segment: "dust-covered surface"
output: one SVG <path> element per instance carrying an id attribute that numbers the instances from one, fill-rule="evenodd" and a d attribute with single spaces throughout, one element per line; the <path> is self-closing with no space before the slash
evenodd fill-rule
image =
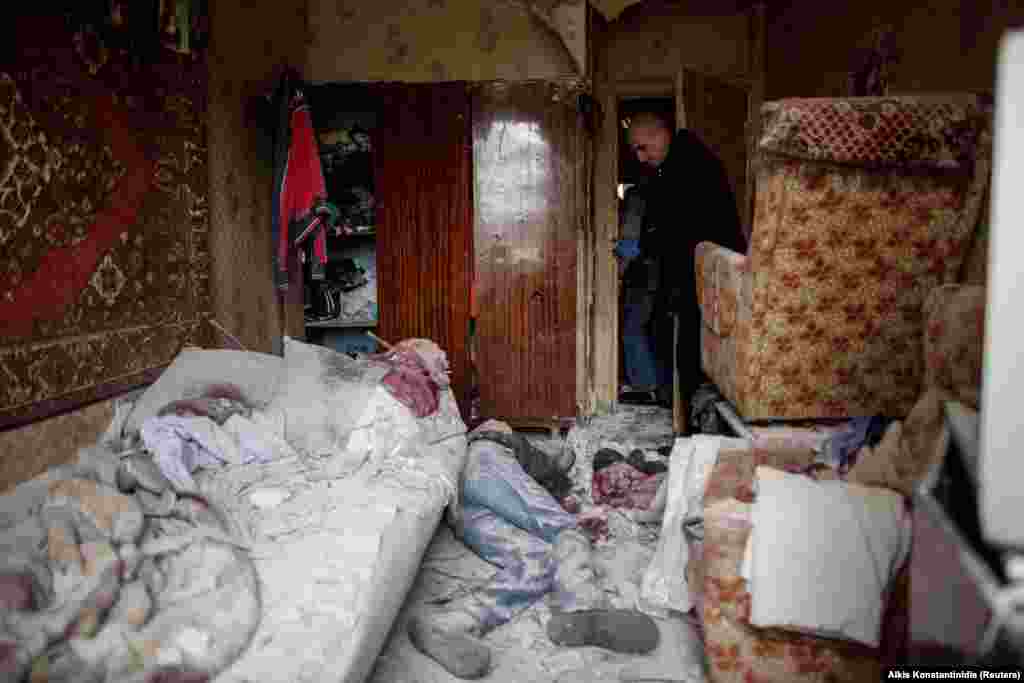
<path id="1" fill-rule="evenodd" d="M 661 636 L 659 647 L 649 655 L 622 655 L 594 647 L 568 648 L 553 646 L 544 630 L 552 612 L 543 599 L 483 639 L 492 651 L 492 671 L 485 680 L 518 683 L 525 681 L 550 682 L 621 680 L 702 682 L 702 647 L 690 620 L 682 616 L 656 620 Z M 595 544 L 595 552 L 604 571 L 603 586 L 614 607 L 636 608 L 642 577 L 655 552 L 659 527 L 636 523 L 623 512 L 607 508 L 595 509 L 590 494 L 593 455 L 602 447 L 610 446 L 627 451 L 637 448 L 653 451 L 673 443 L 670 411 L 658 408 L 622 407 L 618 413 L 593 419 L 574 427 L 564 439 L 529 436 L 538 447 L 551 451 L 572 448 L 577 458 L 571 474 L 582 515 L 607 518 L 607 535 Z M 440 603 L 485 585 L 497 569 L 482 560 L 458 540 L 447 526 L 442 525 L 431 542 L 411 593 L 370 678 L 375 683 L 450 683 L 457 681 L 439 665 L 414 649 L 404 627 L 410 614 L 430 603 Z"/>

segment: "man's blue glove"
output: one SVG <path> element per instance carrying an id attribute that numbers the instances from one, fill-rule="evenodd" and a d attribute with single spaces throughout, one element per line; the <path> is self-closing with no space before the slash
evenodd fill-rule
<path id="1" fill-rule="evenodd" d="M 639 240 L 635 239 L 626 239 L 617 241 L 614 251 L 615 255 L 621 259 L 626 260 L 632 260 L 640 255 L 640 251 Z"/>

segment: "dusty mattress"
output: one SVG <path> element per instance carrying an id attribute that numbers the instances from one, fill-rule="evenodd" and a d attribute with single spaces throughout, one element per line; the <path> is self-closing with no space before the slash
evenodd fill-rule
<path id="1" fill-rule="evenodd" d="M 198 479 L 200 488 L 211 500 L 219 502 L 239 524 L 238 534 L 246 540 L 259 575 L 263 607 L 262 620 L 247 652 L 216 679 L 218 683 L 327 681 L 361 682 L 369 673 L 420 566 L 420 562 L 453 492 L 466 447 L 461 425 L 450 394 L 437 415 L 420 420 L 419 448 L 368 462 L 354 473 L 340 477 L 314 462 L 300 458 L 209 471 Z"/>

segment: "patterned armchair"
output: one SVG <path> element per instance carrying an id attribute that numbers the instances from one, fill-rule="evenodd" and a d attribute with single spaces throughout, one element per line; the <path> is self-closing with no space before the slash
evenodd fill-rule
<path id="1" fill-rule="evenodd" d="M 706 242 L 697 246 L 697 291 L 702 313 L 702 360 L 705 371 L 746 420 L 827 418 L 879 414 L 905 416 L 920 391 L 923 372 L 921 310 L 925 295 L 938 285 L 957 281 L 983 208 L 990 170 L 990 143 L 987 111 L 974 96 L 792 99 L 763 105 L 763 135 L 758 149 L 757 193 L 750 253 L 744 256 Z"/>
<path id="2" fill-rule="evenodd" d="M 831 639 L 758 628 L 749 625 L 750 598 L 745 581 L 739 574 L 747 537 L 750 532 L 756 466 L 763 465 L 785 470 L 803 470 L 813 462 L 814 452 L 782 440 L 761 440 L 746 450 L 722 451 L 708 479 L 704 500 L 704 543 L 692 545 L 687 571 L 689 586 L 697 588 L 697 613 L 705 635 L 709 683 L 835 683 L 880 680 L 883 666 L 908 661 L 910 605 L 926 604 L 929 596 L 950 588 L 930 575 L 925 556 L 899 573 L 884 616 L 882 646 L 879 650 Z M 942 401 L 954 398 L 976 408 L 979 402 L 983 355 L 985 288 L 977 286 L 946 285 L 929 292 L 924 307 L 923 337 L 924 388 L 908 418 L 889 433 L 877 449 L 863 449 L 847 479 L 863 485 L 891 488 L 908 496 L 933 463 L 942 427 Z M 914 554 L 935 555 L 915 524 Z"/>

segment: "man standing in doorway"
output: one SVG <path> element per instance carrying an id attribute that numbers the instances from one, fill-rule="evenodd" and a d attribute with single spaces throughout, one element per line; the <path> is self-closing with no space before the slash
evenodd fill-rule
<path id="1" fill-rule="evenodd" d="M 654 112 L 641 112 L 632 117 L 629 126 L 629 143 L 639 162 L 651 168 L 654 172 L 645 189 L 646 207 L 639 257 L 632 262 L 626 277 L 631 282 L 646 280 L 650 285 L 654 302 L 651 327 L 658 367 L 658 401 L 664 405 L 671 405 L 673 384 L 673 361 L 678 370 L 684 407 L 688 407 L 691 396 L 704 380 L 701 362 L 700 332 L 701 318 L 696 295 L 695 251 L 698 242 L 709 241 L 740 253 L 746 254 L 746 244 L 733 191 L 722 162 L 694 133 L 684 129 L 672 134 L 672 123 Z M 674 315 L 680 320 L 677 354 L 673 360 Z"/>

